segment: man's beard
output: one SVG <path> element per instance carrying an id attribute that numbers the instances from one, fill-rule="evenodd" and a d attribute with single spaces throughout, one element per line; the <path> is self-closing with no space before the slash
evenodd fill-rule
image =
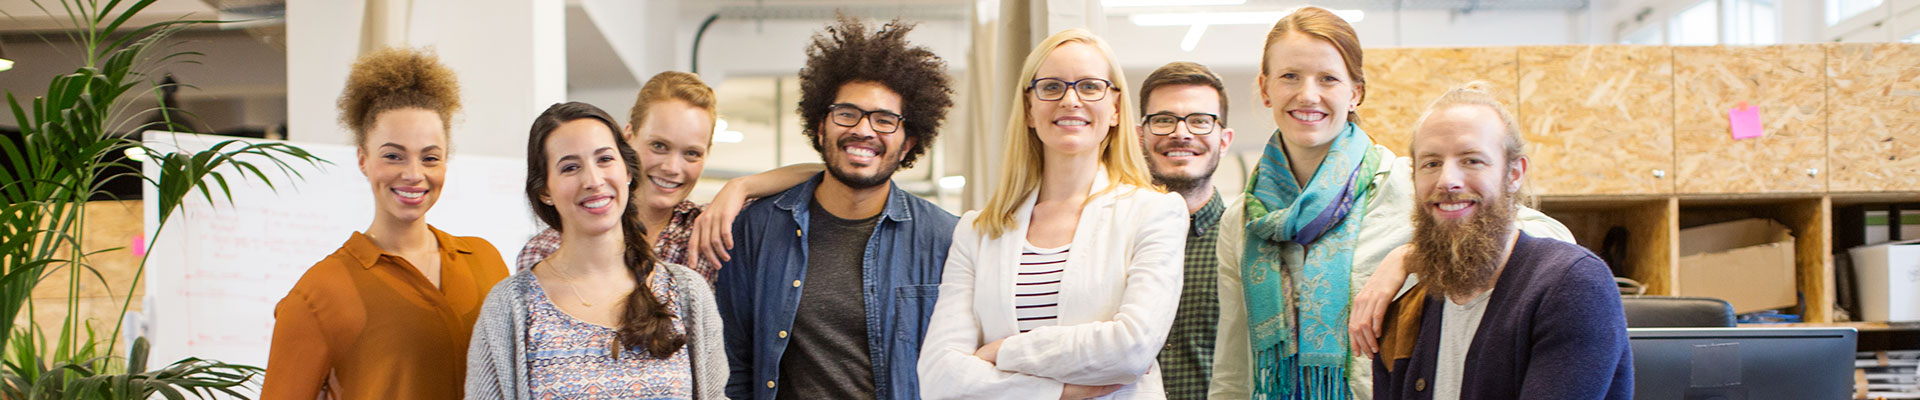
<path id="1" fill-rule="evenodd" d="M 1215 171 L 1223 153 L 1216 151 L 1208 151 L 1206 157 L 1207 168 L 1205 168 L 1206 174 L 1191 176 L 1180 175 L 1178 171 L 1163 171 L 1158 167 L 1159 163 L 1153 162 L 1151 154 L 1147 155 L 1149 171 L 1153 182 L 1162 186 L 1170 192 L 1185 194 L 1210 186 L 1210 174 Z M 1150 148 L 1143 143 L 1143 149 L 1151 152 L 1164 153 L 1164 151 Z M 1189 150 L 1193 147 L 1181 147 Z"/>
<path id="2" fill-rule="evenodd" d="M 856 175 L 852 172 L 842 169 L 841 164 L 846 156 L 844 148 L 847 144 L 863 141 L 848 135 L 838 142 L 834 148 L 828 149 L 829 154 L 836 154 L 843 160 L 834 160 L 832 155 L 826 157 L 825 167 L 828 173 L 836 180 L 852 189 L 865 189 L 875 187 L 888 182 L 893 174 L 899 167 L 898 160 L 888 160 L 889 150 L 885 142 L 876 140 L 872 141 L 872 145 L 876 148 L 875 162 L 884 166 L 871 176 Z"/>
<path id="3" fill-rule="evenodd" d="M 1467 220 L 1453 223 L 1442 223 L 1435 220 L 1430 205 L 1436 202 L 1471 200 L 1473 196 L 1439 194 L 1419 201 L 1413 214 L 1414 231 L 1412 241 L 1415 246 L 1405 261 L 1409 272 L 1418 275 L 1419 280 L 1427 283 L 1440 294 L 1450 296 L 1472 295 L 1493 287 L 1497 280 L 1496 273 L 1513 226 L 1515 206 L 1507 196 L 1490 199 L 1478 199 L 1477 209 Z"/>

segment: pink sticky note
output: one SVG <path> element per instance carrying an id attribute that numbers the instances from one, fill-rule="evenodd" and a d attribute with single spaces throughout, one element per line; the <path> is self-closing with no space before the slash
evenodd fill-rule
<path id="1" fill-rule="evenodd" d="M 146 253 L 144 234 L 136 234 L 132 240 L 132 246 L 131 248 L 134 256 L 139 257 L 143 257 Z"/>
<path id="2" fill-rule="evenodd" d="M 1764 134 L 1759 111 L 1757 106 L 1750 106 L 1744 101 L 1728 111 L 1732 139 L 1738 140 L 1762 137 Z"/>

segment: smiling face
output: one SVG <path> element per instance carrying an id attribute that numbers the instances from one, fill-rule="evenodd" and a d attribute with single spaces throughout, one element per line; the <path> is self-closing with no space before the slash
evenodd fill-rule
<path id="1" fill-rule="evenodd" d="M 1516 204 L 1514 199 L 1527 166 L 1526 157 L 1508 161 L 1504 141 L 1507 135 L 1500 117 L 1492 108 L 1481 105 L 1458 105 L 1434 110 L 1417 128 L 1413 139 L 1415 194 L 1413 251 L 1409 269 L 1447 296 L 1471 295 L 1492 286 L 1513 225 Z"/>
<path id="2" fill-rule="evenodd" d="M 1347 124 L 1348 116 L 1360 97 L 1360 88 L 1354 84 L 1342 56 L 1330 42 L 1296 32 L 1288 32 L 1268 48 L 1267 69 L 1257 79 L 1262 99 L 1266 106 L 1272 109 L 1274 121 L 1286 144 L 1291 148 L 1324 150 Z"/>
<path id="3" fill-rule="evenodd" d="M 822 119 L 818 137 L 826 168 L 832 178 L 851 188 L 860 189 L 876 187 L 889 181 L 912 144 L 908 141 L 905 127 L 899 126 L 891 133 L 875 132 L 873 120 L 882 117 L 877 113 L 864 117 L 857 116 L 853 108 L 870 112 L 877 111 L 905 115 L 911 110 L 901 110 L 902 98 L 898 93 L 879 83 L 868 81 L 854 81 L 841 86 L 832 104 L 853 106 L 836 110 L 859 120 L 852 127 L 845 127 L 833 122 L 836 118 L 832 115 Z"/>
<path id="4" fill-rule="evenodd" d="M 714 126 L 714 117 L 705 110 L 679 100 L 664 100 L 650 105 L 644 121 L 634 128 L 634 140 L 630 141 L 637 144 L 642 172 L 644 179 L 635 194 L 643 207 L 656 210 L 671 209 L 687 199 L 702 174 Z"/>
<path id="5" fill-rule="evenodd" d="M 1154 182 L 1167 187 L 1171 191 L 1183 193 L 1208 183 L 1233 135 L 1232 130 L 1215 124 L 1208 133 L 1195 135 L 1188 122 L 1177 123 L 1172 133 L 1165 135 L 1152 134 L 1149 126 L 1141 126 L 1140 135 Z M 1168 85 L 1158 87 L 1148 94 L 1146 108 L 1149 120 L 1161 115 L 1186 116 L 1199 113 L 1219 115 L 1222 111 L 1219 93 L 1211 87 L 1200 85 Z"/>
<path id="6" fill-rule="evenodd" d="M 618 228 L 629 197 L 627 166 L 618 149 L 618 145 L 606 124 L 592 118 L 583 118 L 567 122 L 557 127 L 546 140 L 544 146 L 547 163 L 547 179 L 546 194 L 541 201 L 551 203 L 557 210 L 565 232 L 589 235 L 603 234 Z"/>
<path id="7" fill-rule="evenodd" d="M 1471 217 L 1483 206 L 1510 206 L 1513 202 L 1512 194 L 1518 191 L 1521 178 L 1525 171 L 1526 159 L 1507 160 L 1503 142 L 1506 135 L 1499 116 L 1492 108 L 1476 105 L 1460 105 L 1434 110 L 1417 128 L 1412 147 L 1417 206 L 1431 213 L 1437 222 L 1457 222 Z"/>
<path id="8" fill-rule="evenodd" d="M 1086 101 L 1079 90 L 1066 90 L 1066 94 L 1057 101 L 1040 100 L 1037 90 L 1029 90 L 1026 96 L 1028 117 L 1028 124 L 1048 151 L 1068 155 L 1074 155 L 1098 151 L 1102 143 L 1119 122 L 1116 102 L 1119 96 L 1116 89 L 1110 88 L 1100 100 Z M 1071 82 L 1094 78 L 1112 81 L 1111 68 L 1105 57 L 1096 46 L 1079 42 L 1066 42 L 1049 53 L 1036 70 L 1034 79 L 1048 78 Z"/>
<path id="9" fill-rule="evenodd" d="M 396 222 L 408 223 L 421 220 L 437 201 L 446 173 L 447 133 L 444 123 L 436 112 L 415 108 L 402 108 L 381 113 L 367 132 L 358 152 L 358 166 L 370 184 L 376 212 L 376 219 L 390 219 Z"/>

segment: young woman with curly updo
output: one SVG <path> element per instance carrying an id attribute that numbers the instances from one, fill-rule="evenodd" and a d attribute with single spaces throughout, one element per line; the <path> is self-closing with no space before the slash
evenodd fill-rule
<path id="1" fill-rule="evenodd" d="M 361 57 L 353 67 L 339 102 L 342 122 L 353 132 L 358 167 L 367 179 L 374 202 L 373 222 L 364 231 L 353 233 L 339 249 L 310 268 L 277 307 L 266 379 L 260 397 L 264 399 L 458 399 L 463 396 L 468 342 L 484 296 L 509 272 L 494 246 L 479 238 L 454 236 L 431 227 L 423 218 L 441 194 L 446 175 L 451 116 L 460 106 L 456 77 L 431 54 L 407 49 L 386 49 Z"/>

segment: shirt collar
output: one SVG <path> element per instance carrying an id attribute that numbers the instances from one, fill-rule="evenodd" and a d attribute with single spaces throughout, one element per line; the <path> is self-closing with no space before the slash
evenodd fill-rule
<path id="1" fill-rule="evenodd" d="M 355 231 L 343 246 L 347 253 L 357 265 L 364 269 L 368 269 L 377 264 L 382 256 L 396 256 L 385 252 L 368 236 L 361 232 Z M 428 229 L 432 232 L 439 246 L 439 252 L 444 255 L 449 255 L 453 253 L 472 254 L 473 252 L 464 241 L 454 240 L 452 236 L 429 225 Z"/>
<path id="2" fill-rule="evenodd" d="M 796 214 L 807 211 L 807 207 L 813 200 L 813 193 L 823 181 L 826 172 L 821 172 L 794 189 L 785 192 L 772 200 L 780 208 Z M 895 182 L 890 180 L 886 204 L 881 213 L 885 219 L 897 221 L 908 221 L 912 220 L 911 212 L 908 208 L 907 193 Z"/>
<path id="3" fill-rule="evenodd" d="M 1224 210 L 1224 204 L 1217 190 L 1214 190 L 1208 202 L 1198 210 L 1190 214 L 1190 235 L 1195 236 L 1199 236 L 1204 234 L 1209 230 L 1214 228 L 1218 223 Z"/>

